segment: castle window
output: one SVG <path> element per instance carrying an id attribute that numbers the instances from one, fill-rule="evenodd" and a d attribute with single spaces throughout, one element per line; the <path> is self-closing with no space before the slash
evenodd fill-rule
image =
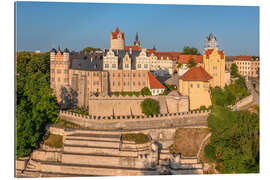
<path id="1" fill-rule="evenodd" d="M 129 82 L 127 83 L 128 85 L 129 87 Z"/>
<path id="2" fill-rule="evenodd" d="M 113 73 L 113 77 L 115 77 L 115 73 Z"/>
<path id="3" fill-rule="evenodd" d="M 135 86 L 135 81 L 133 81 L 133 86 Z"/>
<path id="4" fill-rule="evenodd" d="M 126 83 L 124 81 L 123 85 L 126 86 Z"/>
<path id="5" fill-rule="evenodd" d="M 144 68 L 148 68 L 148 64 L 144 64 Z"/>
<path id="6" fill-rule="evenodd" d="M 135 75 L 137 74 L 133 73 L 133 77 L 137 76 Z"/>
<path id="7" fill-rule="evenodd" d="M 67 70 L 64 70 L 64 73 L 67 74 Z"/>
<path id="8" fill-rule="evenodd" d="M 59 83 L 61 81 L 59 77 L 58 80 Z"/>
<path id="9" fill-rule="evenodd" d="M 200 88 L 200 84 L 197 84 L 197 88 Z"/>
<path id="10" fill-rule="evenodd" d="M 129 77 L 129 73 L 128 72 L 127 77 Z"/>
<path id="11" fill-rule="evenodd" d="M 145 77 L 145 73 L 143 73 L 143 77 Z"/>
<path id="12" fill-rule="evenodd" d="M 138 77 L 140 77 L 140 73 L 138 73 Z"/>
<path id="13" fill-rule="evenodd" d="M 68 82 L 68 79 L 66 78 L 64 78 L 64 82 Z"/>
<path id="14" fill-rule="evenodd" d="M 104 74 L 104 78 L 106 78 L 106 74 Z"/>
<path id="15" fill-rule="evenodd" d="M 125 73 L 123 73 L 123 77 L 126 77 Z"/>
<path id="16" fill-rule="evenodd" d="M 105 64 L 105 68 L 109 68 L 109 64 Z"/>
<path id="17" fill-rule="evenodd" d="M 58 68 L 57 73 L 61 73 L 61 70 L 59 69 Z"/>
<path id="18" fill-rule="evenodd" d="M 62 64 L 62 61 L 60 61 L 60 64 Z"/>
<path id="19" fill-rule="evenodd" d="M 96 81 L 96 85 L 99 85 L 99 81 Z"/>
<path id="20" fill-rule="evenodd" d="M 51 81 L 54 81 L 56 79 L 52 78 L 51 77 Z"/>
<path id="21" fill-rule="evenodd" d="M 120 77 L 120 73 L 118 73 L 118 77 Z"/>
<path id="22" fill-rule="evenodd" d="M 51 69 L 51 72 L 54 73 L 55 72 L 54 69 Z"/>
<path id="23" fill-rule="evenodd" d="M 125 68 L 129 68 L 129 64 L 125 64 Z"/>
<path id="24" fill-rule="evenodd" d="M 113 80 L 113 86 L 115 86 L 115 82 Z"/>
<path id="25" fill-rule="evenodd" d="M 141 68 L 141 64 L 139 64 L 138 63 L 137 68 Z"/>
<path id="26" fill-rule="evenodd" d="M 191 89 L 193 86 L 193 84 L 190 84 Z"/>
<path id="27" fill-rule="evenodd" d="M 143 85 L 145 86 L 145 81 L 143 81 Z"/>
<path id="28" fill-rule="evenodd" d="M 120 86 L 120 81 L 118 81 L 118 86 Z"/>
<path id="29" fill-rule="evenodd" d="M 116 68 L 116 64 L 112 64 L 112 68 Z"/>
<path id="30" fill-rule="evenodd" d="M 138 84 L 140 87 L 141 84 L 139 80 Z"/>

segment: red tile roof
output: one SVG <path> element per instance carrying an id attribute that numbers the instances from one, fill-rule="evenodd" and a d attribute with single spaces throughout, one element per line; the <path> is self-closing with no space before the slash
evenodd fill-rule
<path id="1" fill-rule="evenodd" d="M 202 66 L 196 67 L 197 66 L 190 68 L 181 78 L 182 80 L 187 81 L 199 81 L 208 82 L 211 78 L 212 80 L 212 76 L 207 73 L 204 68 L 200 67 Z"/>
<path id="2" fill-rule="evenodd" d="M 117 39 L 117 36 L 120 32 L 119 28 L 117 27 L 115 31 L 116 32 L 112 32 L 112 37 L 113 39 Z"/>
<path id="3" fill-rule="evenodd" d="M 151 72 L 148 72 L 149 83 L 150 85 L 150 89 L 161 89 L 165 88 L 152 74 Z"/>
<path id="4" fill-rule="evenodd" d="M 252 57 L 250 56 L 236 56 L 234 60 L 235 61 L 251 61 L 252 59 Z"/>
<path id="5" fill-rule="evenodd" d="M 214 49 L 208 49 L 204 51 L 205 54 L 207 59 L 208 59 L 210 54 L 212 54 L 212 53 Z M 218 51 L 219 54 L 222 60 L 224 57 L 224 51 Z"/>
<path id="6" fill-rule="evenodd" d="M 179 63 L 182 63 L 182 60 L 184 64 L 188 64 L 188 61 L 192 58 L 193 58 L 196 64 L 204 62 L 203 61 L 203 56 L 201 55 L 180 55 L 179 59 Z"/>
<path id="7" fill-rule="evenodd" d="M 148 55 L 155 54 L 153 55 L 157 56 L 158 59 L 162 59 L 160 58 L 163 57 L 163 59 L 167 59 L 168 56 L 169 59 L 176 60 L 176 62 L 179 58 L 180 54 L 183 54 L 179 52 L 156 52 L 155 50 L 149 49 L 146 51 L 150 54 Z"/>
<path id="8" fill-rule="evenodd" d="M 135 50 L 139 50 L 142 49 L 138 46 L 125 46 L 125 50 L 129 50 L 130 49 Z"/>

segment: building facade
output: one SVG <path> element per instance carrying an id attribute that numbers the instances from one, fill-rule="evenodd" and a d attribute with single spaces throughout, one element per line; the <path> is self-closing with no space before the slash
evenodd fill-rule
<path id="1" fill-rule="evenodd" d="M 255 78 L 259 77 L 259 72 L 260 64 L 259 59 L 258 57 L 246 56 L 236 56 L 234 60 L 234 63 L 237 65 L 239 74 L 241 74 L 243 76 L 253 77 Z"/>

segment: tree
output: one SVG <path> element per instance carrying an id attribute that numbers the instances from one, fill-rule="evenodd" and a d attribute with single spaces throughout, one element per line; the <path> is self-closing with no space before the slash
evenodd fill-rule
<path id="1" fill-rule="evenodd" d="M 88 46 L 89 47 L 85 47 L 82 51 L 83 52 L 95 52 L 95 51 L 100 49 L 96 48 Z"/>
<path id="2" fill-rule="evenodd" d="M 49 58 L 48 53 L 42 54 L 35 54 L 31 55 L 30 53 L 23 52 L 21 53 L 17 53 L 16 66 L 16 75 L 17 79 L 16 90 L 16 105 L 16 154 L 17 158 L 25 156 L 29 154 L 39 143 L 44 135 L 45 131 L 45 126 L 49 123 L 53 123 L 57 121 L 58 117 L 58 105 L 55 96 L 52 95 L 52 91 L 49 84 Z"/>
<path id="3" fill-rule="evenodd" d="M 146 115 L 155 115 L 159 113 L 159 105 L 157 101 L 153 99 L 149 98 L 146 98 L 145 100 L 141 102 L 141 106 L 142 112 Z"/>
<path id="4" fill-rule="evenodd" d="M 187 67 L 190 68 L 196 66 L 195 60 L 192 58 L 190 58 L 188 62 Z"/>
<path id="5" fill-rule="evenodd" d="M 200 55 L 200 53 L 198 49 L 194 47 L 185 46 L 183 49 L 183 54 L 199 55 Z"/>
<path id="6" fill-rule="evenodd" d="M 141 89 L 141 95 L 145 96 L 150 95 L 151 95 L 151 92 L 149 88 L 147 87 L 145 87 Z"/>
<path id="7" fill-rule="evenodd" d="M 234 62 L 231 66 L 231 76 L 234 77 L 238 77 L 239 76 L 238 72 L 238 68 L 236 64 Z"/>
<path id="8" fill-rule="evenodd" d="M 234 112 L 226 108 L 219 106 L 214 106 L 211 113 L 208 118 L 208 126 L 211 130 L 212 135 L 210 140 L 210 144 L 205 147 L 205 152 L 207 158 L 218 163 L 218 169 L 223 173 L 259 173 L 259 115 L 248 111 L 244 111 Z"/>

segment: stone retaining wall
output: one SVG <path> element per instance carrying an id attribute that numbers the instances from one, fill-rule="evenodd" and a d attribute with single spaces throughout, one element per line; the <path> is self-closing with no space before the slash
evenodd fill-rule
<path id="1" fill-rule="evenodd" d="M 207 125 L 207 118 L 210 111 L 195 111 L 179 113 L 160 114 L 152 117 L 142 116 L 124 116 L 110 117 L 106 116 L 102 117 L 98 116 L 90 116 L 82 115 L 66 111 L 60 111 L 59 117 L 70 122 L 75 123 L 81 126 L 99 130 L 133 130 L 161 128 L 177 127 L 190 126 L 199 125 L 203 125 L 201 124 Z"/>

